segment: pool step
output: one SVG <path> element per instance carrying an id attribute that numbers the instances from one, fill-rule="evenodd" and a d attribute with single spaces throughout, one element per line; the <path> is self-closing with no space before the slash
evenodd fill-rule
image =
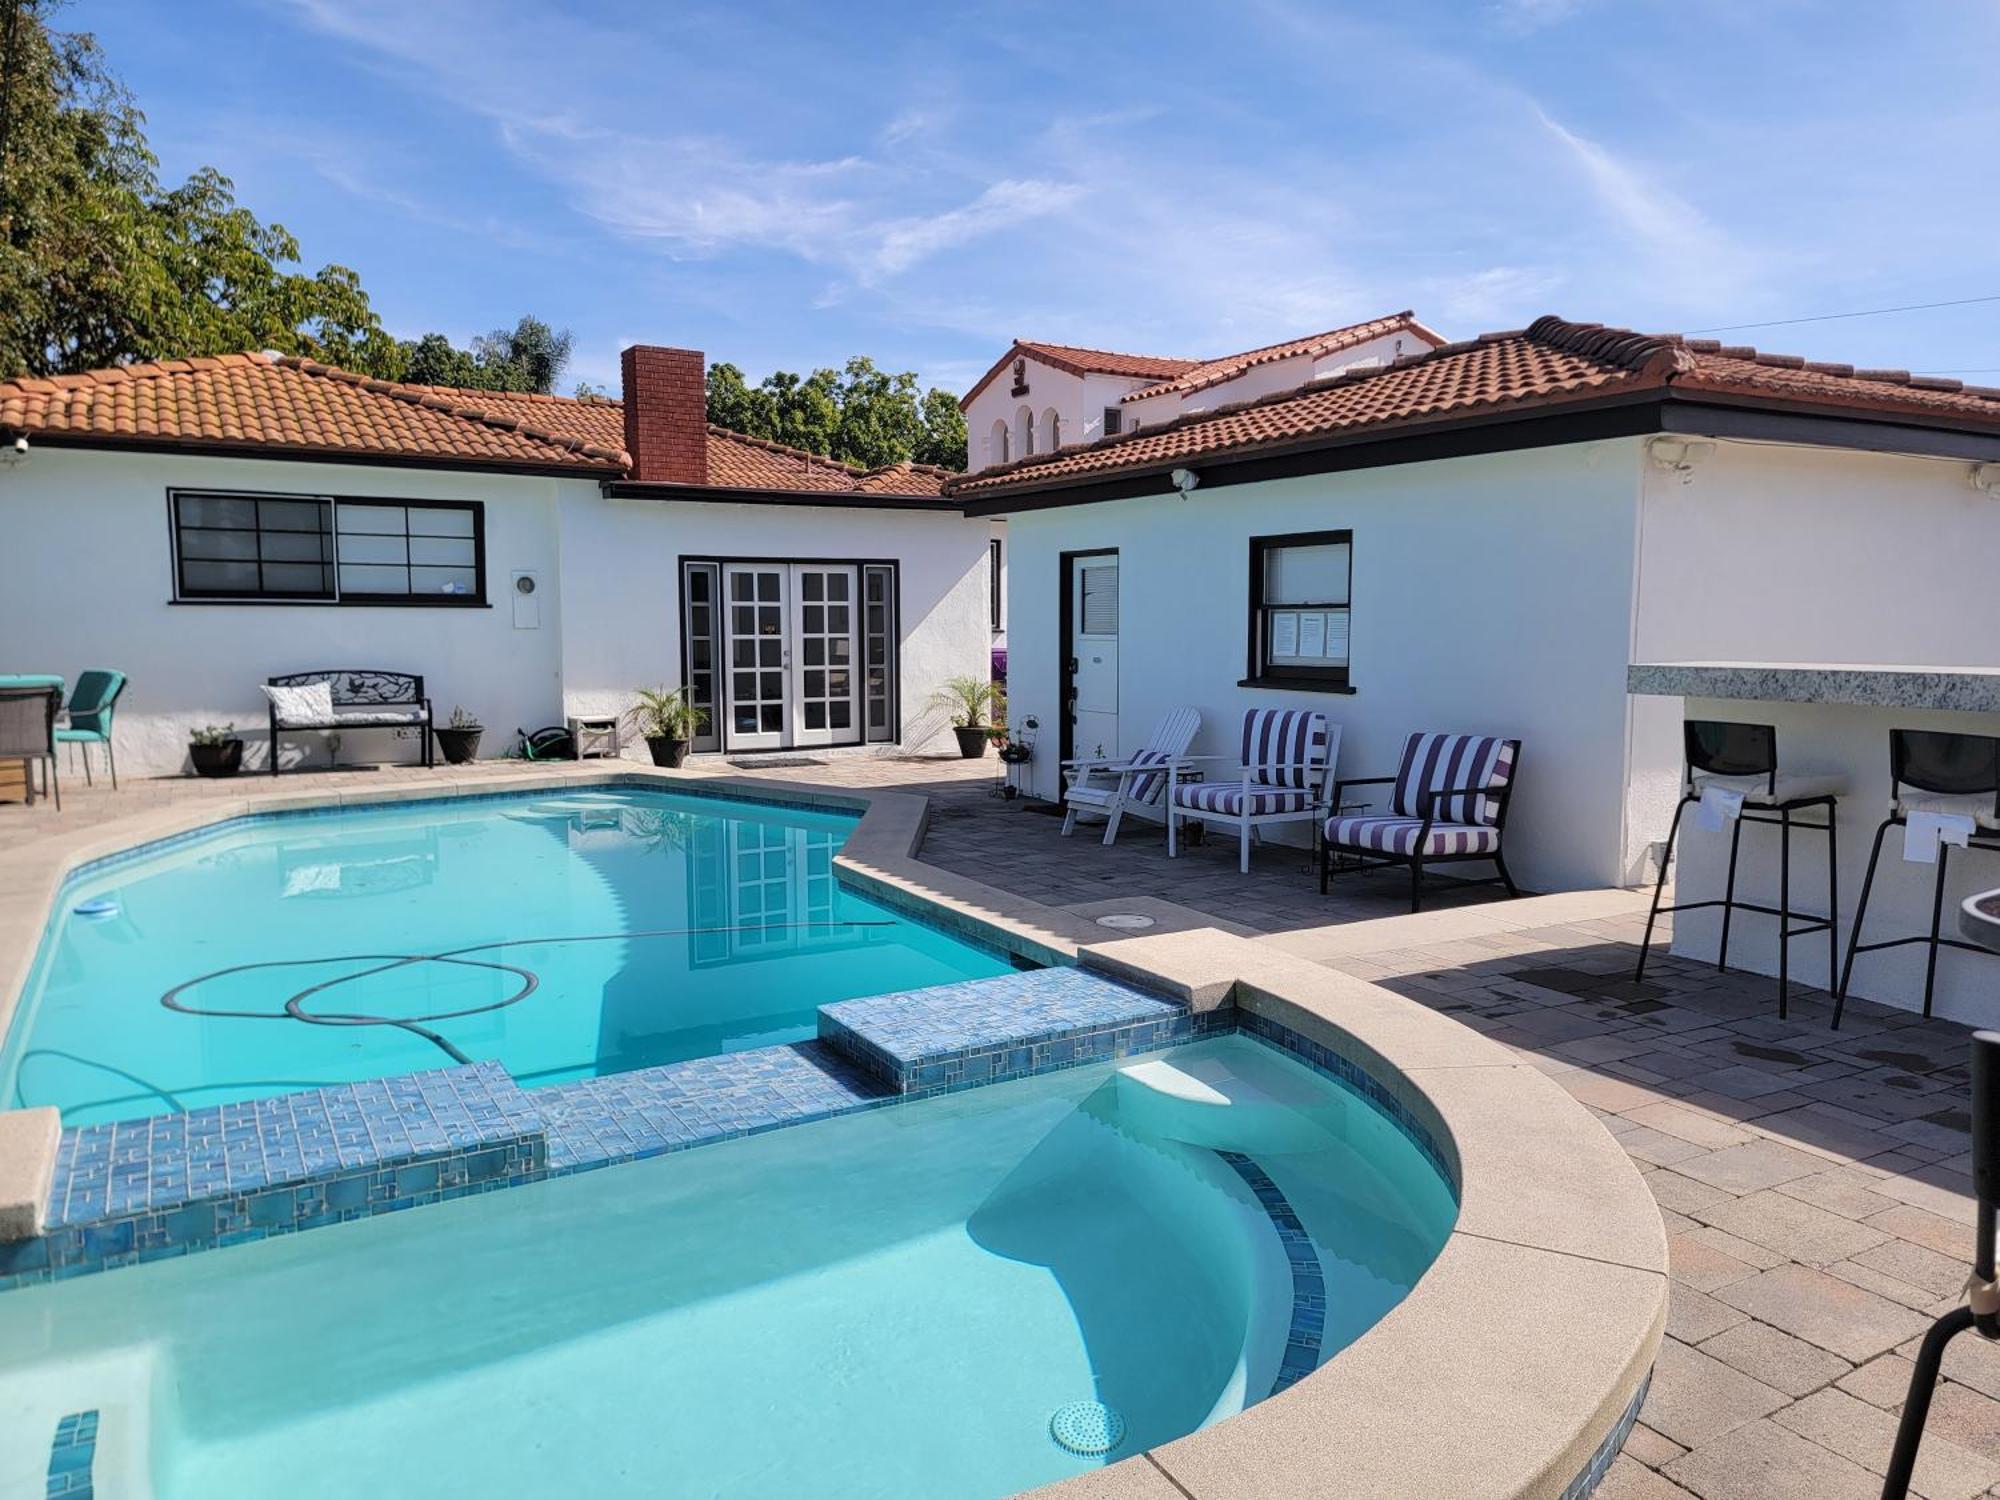
<path id="1" fill-rule="evenodd" d="M 1177 1052 L 1173 1057 L 1142 1060 L 1117 1070 L 1116 1085 L 1120 1123 L 1135 1134 L 1176 1140 L 1217 1150 L 1245 1153 L 1302 1151 L 1323 1145 L 1342 1105 L 1314 1077 L 1285 1058 L 1247 1049 L 1215 1047 Z"/>
<path id="2" fill-rule="evenodd" d="M 1194 1037 L 1195 1020 L 1184 1005 L 1082 969 L 1060 966 L 830 1004 L 819 1008 L 819 1037 L 897 1093 L 945 1091 L 1046 1071 L 1050 1068 L 1125 1056 Z"/>

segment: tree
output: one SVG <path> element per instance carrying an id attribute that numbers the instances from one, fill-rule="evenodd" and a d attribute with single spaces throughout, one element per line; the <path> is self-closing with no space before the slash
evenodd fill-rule
<path id="1" fill-rule="evenodd" d="M 968 467 L 968 442 L 966 421 L 957 399 L 942 388 L 933 388 L 924 395 L 920 410 L 923 434 L 913 458 L 918 462 L 931 464 L 962 472 Z"/>
<path id="2" fill-rule="evenodd" d="M 569 330 L 557 331 L 531 315 L 522 317 L 512 330 L 502 329 L 474 339 L 469 350 L 457 348 L 445 335 L 433 332 L 403 344 L 404 372 L 400 378 L 416 383 L 496 391 L 552 393 L 569 358 L 573 340 Z"/>
<path id="3" fill-rule="evenodd" d="M 55 32 L 47 26 L 45 0 L 0 0 L 0 375 L 62 373 L 132 360 L 196 356 L 265 348 L 316 357 L 391 379 L 401 375 L 402 349 L 382 328 L 354 272 L 332 264 L 313 274 L 294 269 L 301 247 L 280 224 L 264 224 L 235 201 L 229 179 L 203 167 L 177 188 L 163 188 L 144 135 L 142 115 L 90 36 Z"/>
<path id="4" fill-rule="evenodd" d="M 939 388 L 920 394 L 915 373 L 882 371 L 867 356 L 855 356 L 839 371 L 823 367 L 804 377 L 779 370 L 752 388 L 739 368 L 724 362 L 710 367 L 707 376 L 708 419 L 720 427 L 796 447 L 866 468 L 912 460 L 962 469 L 966 461 L 965 427 L 954 397 Z"/>

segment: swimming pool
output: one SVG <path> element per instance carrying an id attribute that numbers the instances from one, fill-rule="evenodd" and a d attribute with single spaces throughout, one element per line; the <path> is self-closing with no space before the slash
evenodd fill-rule
<path id="1" fill-rule="evenodd" d="M 1406 1135 L 1358 1094 L 1263 1042 L 1231 1035 L 1120 1065 L 1100 1064 L 797 1127 L 659 1160 L 0 1296 L 0 1485 L 39 1478 L 60 1418 L 97 1411 L 96 1492 L 134 1500 L 284 1493 L 289 1496 L 814 1496 L 818 1500 L 903 1495 L 980 1500 L 1087 1470 L 1234 1414 L 1356 1338 L 1399 1301 L 1438 1254 L 1457 1213 L 1450 1187 Z M 1121 1440 L 1103 1455 L 1066 1452 L 1051 1436 L 1055 1413 L 1074 1403 L 1102 1403 Z"/>
<path id="2" fill-rule="evenodd" d="M 808 1039 L 820 1004 L 1009 971 L 1008 957 L 914 921 L 839 884 L 832 865 L 855 816 L 636 789 L 602 789 L 259 816 L 80 876 L 64 887 L 0 1057 L 0 1108 L 55 1105 L 67 1126 L 126 1119 L 474 1061 L 497 1060 L 525 1087 Z"/>

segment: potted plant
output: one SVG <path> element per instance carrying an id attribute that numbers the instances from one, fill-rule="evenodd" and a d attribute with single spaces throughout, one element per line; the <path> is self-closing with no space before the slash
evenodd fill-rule
<path id="1" fill-rule="evenodd" d="M 447 763 L 456 765 L 468 763 L 476 757 L 484 727 L 475 715 L 456 705 L 446 726 L 433 728 L 434 735 Z"/>
<path id="2" fill-rule="evenodd" d="M 1005 703 L 1001 691 L 991 680 L 968 675 L 948 679 L 933 697 L 934 704 L 950 713 L 961 756 L 966 759 L 982 758 L 985 754 L 991 739 L 987 716 Z"/>
<path id="3" fill-rule="evenodd" d="M 203 777 L 227 777 L 237 775 L 242 765 L 243 741 L 234 734 L 234 724 L 230 723 L 222 726 L 206 725 L 190 733 L 189 758 L 196 774 Z"/>
<path id="4" fill-rule="evenodd" d="M 682 765 L 692 739 L 708 725 L 708 712 L 692 702 L 687 688 L 669 689 L 657 687 L 639 689 L 637 695 L 640 728 L 656 766 L 678 768 Z"/>

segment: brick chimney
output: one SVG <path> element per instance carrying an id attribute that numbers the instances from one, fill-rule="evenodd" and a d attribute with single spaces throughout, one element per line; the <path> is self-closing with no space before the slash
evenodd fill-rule
<path id="1" fill-rule="evenodd" d="M 705 361 L 702 351 L 643 345 L 626 348 L 620 355 L 625 445 L 634 465 L 630 477 L 638 481 L 694 485 L 707 484 L 706 443 Z"/>

